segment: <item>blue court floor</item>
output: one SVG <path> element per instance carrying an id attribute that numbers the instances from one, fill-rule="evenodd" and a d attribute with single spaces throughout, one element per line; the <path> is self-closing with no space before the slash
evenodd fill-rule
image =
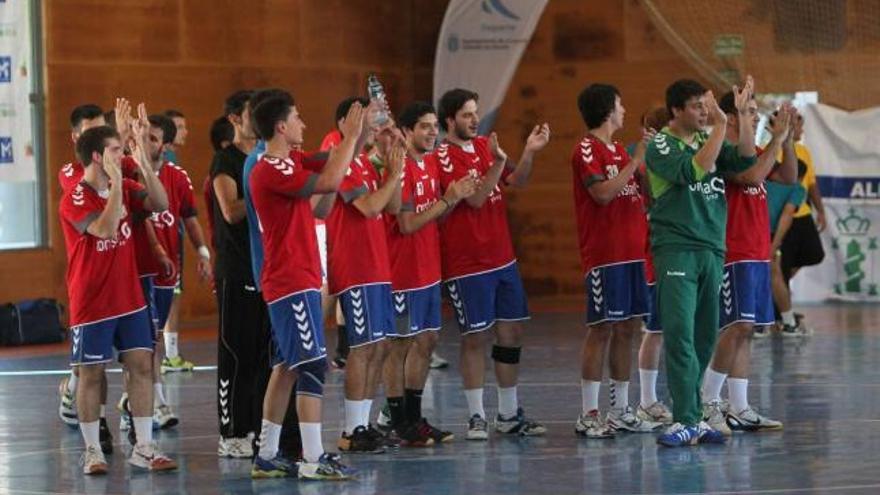
<path id="1" fill-rule="evenodd" d="M 213 370 L 167 376 L 168 397 L 182 418 L 176 430 L 159 433 L 160 446 L 179 461 L 181 469 L 173 474 L 134 474 L 123 460 L 116 410 L 108 414 L 117 442 L 108 477 L 84 477 L 78 463 L 83 444 L 79 432 L 62 424 L 57 417 L 57 388 L 61 375 L 9 375 L 9 371 L 65 369 L 66 355 L 0 359 L 0 494 L 86 493 L 91 494 L 155 493 L 230 494 L 238 493 L 371 494 L 484 494 L 715 493 L 736 494 L 853 493 L 880 494 L 880 306 L 827 305 L 804 308 L 815 335 L 806 339 L 768 338 L 754 342 L 751 404 L 786 423 L 782 432 L 735 435 L 727 445 L 681 449 L 657 448 L 653 434 L 622 435 L 613 440 L 586 440 L 573 436 L 573 423 L 580 409 L 579 354 L 582 332 L 579 312 L 540 313 L 529 323 L 519 395 L 528 414 L 548 425 L 549 433 L 545 438 L 519 439 L 493 435 L 488 443 L 464 442 L 466 408 L 457 367 L 458 344 L 454 331 L 444 330 L 440 352 L 454 364 L 445 371 L 432 371 L 425 397 L 425 415 L 458 435 L 454 443 L 432 448 L 344 458 L 360 471 L 355 481 L 339 483 L 305 483 L 294 480 L 250 480 L 248 461 L 218 459 L 214 374 Z M 342 422 L 341 372 L 330 373 L 325 413 L 325 447 L 334 451 Z M 214 365 L 215 344 L 191 341 L 182 346 L 183 354 L 200 365 Z M 120 374 L 110 374 L 112 403 L 120 395 Z M 495 390 L 490 384 L 486 392 L 487 413 L 494 414 Z M 638 401 L 638 386 L 635 378 L 630 393 L 631 403 Z M 666 397 L 665 381 L 661 373 L 660 395 Z"/>

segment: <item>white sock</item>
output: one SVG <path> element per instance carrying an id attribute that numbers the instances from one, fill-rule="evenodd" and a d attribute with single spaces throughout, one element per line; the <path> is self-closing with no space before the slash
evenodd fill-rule
<path id="1" fill-rule="evenodd" d="M 781 316 L 784 324 L 792 326 L 796 326 L 796 321 L 793 310 L 788 310 L 790 311 L 781 312 Z"/>
<path id="2" fill-rule="evenodd" d="M 99 417 L 103 419 L 104 418 L 106 418 L 106 405 L 101 404 L 103 405 L 100 406 L 100 412 Z"/>
<path id="3" fill-rule="evenodd" d="M 656 395 L 656 385 L 658 374 L 658 370 L 652 369 L 643 369 L 639 368 L 640 382 L 640 405 L 646 408 L 659 401 Z"/>
<path id="4" fill-rule="evenodd" d="M 154 382 L 154 403 L 156 407 L 168 404 L 164 394 L 163 387 L 161 382 Z"/>
<path id="5" fill-rule="evenodd" d="M 599 394 L 601 382 L 582 379 L 581 381 L 582 401 L 582 411 L 584 415 L 590 413 L 591 411 L 598 410 Z"/>
<path id="6" fill-rule="evenodd" d="M 361 424 L 365 426 L 370 425 L 370 414 L 372 406 L 373 399 L 366 399 L 361 402 Z"/>
<path id="7" fill-rule="evenodd" d="M 80 421 L 79 425 L 86 447 L 94 446 L 95 447 L 100 448 L 99 431 L 99 421 L 85 423 Z"/>
<path id="8" fill-rule="evenodd" d="M 259 457 L 265 460 L 272 460 L 277 454 L 278 450 L 282 426 L 263 419 L 259 442 Z"/>
<path id="9" fill-rule="evenodd" d="M 720 373 L 714 370 L 710 367 L 707 367 L 705 373 L 702 389 L 702 400 L 707 403 L 716 400 L 720 400 L 720 395 L 724 382 L 727 377 L 727 373 Z"/>
<path id="10" fill-rule="evenodd" d="M 344 433 L 350 435 L 357 427 L 362 425 L 361 406 L 361 401 L 345 399 L 344 401 L 345 421 L 345 428 Z"/>
<path id="11" fill-rule="evenodd" d="M 73 373 L 73 371 L 71 371 L 71 373 L 67 383 L 67 389 L 68 393 L 75 394 L 78 381 L 78 376 Z"/>
<path id="12" fill-rule="evenodd" d="M 628 398 L 628 393 L 629 381 L 621 381 L 611 380 L 609 390 L 609 409 L 621 411 L 626 409 L 629 405 Z"/>
<path id="13" fill-rule="evenodd" d="M 165 351 L 166 357 L 170 358 L 174 358 L 178 357 L 178 333 L 165 331 L 163 334 L 164 335 Z"/>
<path id="14" fill-rule="evenodd" d="M 484 419 L 486 418 L 483 402 L 483 387 L 472 389 L 464 389 L 469 412 L 469 417 L 477 415 Z"/>
<path id="15" fill-rule="evenodd" d="M 728 378 L 728 391 L 730 403 L 730 407 L 733 412 L 738 413 L 744 411 L 749 407 L 748 398 L 748 384 L 749 380 L 744 378 Z"/>
<path id="16" fill-rule="evenodd" d="M 134 426 L 138 445 L 150 445 L 152 442 L 152 416 L 146 417 L 133 417 Z"/>
<path id="17" fill-rule="evenodd" d="M 505 388 L 499 387 L 497 388 L 498 402 L 498 413 L 503 418 L 510 418 L 516 416 L 518 405 L 517 392 L 517 388 L 515 385 L 512 387 Z"/>
<path id="18" fill-rule="evenodd" d="M 299 422 L 303 451 L 303 456 L 306 461 L 312 463 L 316 463 L 324 452 L 321 434 L 321 423 L 311 423 Z"/>

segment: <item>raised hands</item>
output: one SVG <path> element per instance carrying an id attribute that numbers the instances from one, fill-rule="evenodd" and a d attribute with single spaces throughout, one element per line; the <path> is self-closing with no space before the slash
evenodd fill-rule
<path id="1" fill-rule="evenodd" d="M 500 146 L 498 142 L 497 132 L 492 132 L 489 137 L 490 150 L 496 162 L 500 162 L 505 163 L 507 160 L 507 155 L 504 151 Z"/>
<path id="2" fill-rule="evenodd" d="M 549 143 L 550 137 L 550 129 L 548 123 L 545 123 L 535 126 L 526 140 L 525 149 L 528 151 L 536 152 L 541 150 Z"/>
<path id="3" fill-rule="evenodd" d="M 388 154 L 387 162 L 389 177 L 399 179 L 403 172 L 404 164 L 405 164 L 406 150 L 405 144 L 399 139 L 395 139 Z"/>
<path id="4" fill-rule="evenodd" d="M 745 83 L 741 89 L 736 84 L 732 88 L 735 99 L 735 106 L 741 116 L 742 115 L 746 114 L 748 110 L 748 105 L 754 96 L 754 80 L 752 76 L 748 75 Z"/>
<path id="5" fill-rule="evenodd" d="M 705 93 L 703 100 L 704 105 L 714 126 L 721 127 L 725 126 L 727 122 L 727 116 L 719 106 L 711 90 Z"/>
<path id="6" fill-rule="evenodd" d="M 447 189 L 444 198 L 453 205 L 463 199 L 470 197 L 475 193 L 478 186 L 478 181 L 474 178 L 470 176 L 466 176 L 452 182 Z"/>
<path id="7" fill-rule="evenodd" d="M 351 106 L 345 118 L 340 127 L 340 131 L 344 137 L 359 138 L 366 127 L 366 109 L 358 102 L 354 102 Z"/>
<path id="8" fill-rule="evenodd" d="M 776 117 L 771 121 L 770 132 L 773 138 L 779 141 L 786 141 L 792 133 L 792 120 L 796 118 L 796 112 L 791 104 L 787 102 L 780 107 L 777 113 Z"/>

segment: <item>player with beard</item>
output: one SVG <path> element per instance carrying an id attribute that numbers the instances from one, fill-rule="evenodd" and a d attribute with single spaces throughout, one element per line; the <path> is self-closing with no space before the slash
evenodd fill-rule
<path id="1" fill-rule="evenodd" d="M 478 94 L 464 89 L 453 89 L 442 95 L 438 107 L 438 118 L 448 137 L 435 151 L 441 166 L 440 181 L 442 191 L 448 190 L 453 182 L 469 176 L 479 181 L 477 191 L 451 212 L 440 225 L 441 253 L 444 283 L 455 310 L 462 337 L 461 368 L 469 413 L 468 440 L 488 440 L 488 427 L 483 402 L 483 388 L 485 380 L 485 349 L 487 331 L 494 327 L 495 341 L 492 351 L 498 385 L 499 412 L 495 420 L 495 428 L 498 432 L 525 436 L 542 435 L 547 431 L 544 426 L 527 418 L 518 403 L 517 388 L 522 336 L 522 321 L 529 318 L 526 296 L 518 270 L 507 221 L 507 209 L 503 188 L 524 187 L 528 182 L 535 153 L 544 148 L 549 141 L 551 131 L 546 123 L 535 127 L 527 138 L 520 162 L 512 163 L 499 145 L 497 135 L 479 136 Z"/>

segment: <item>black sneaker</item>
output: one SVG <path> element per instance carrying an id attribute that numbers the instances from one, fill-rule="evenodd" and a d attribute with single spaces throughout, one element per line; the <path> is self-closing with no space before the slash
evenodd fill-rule
<path id="1" fill-rule="evenodd" d="M 393 428 L 386 433 L 383 432 L 375 428 L 372 424 L 368 424 L 366 428 L 369 435 L 381 445 L 390 448 L 397 448 L 400 446 L 401 440 L 397 433 Z"/>
<path id="2" fill-rule="evenodd" d="M 399 437 L 401 441 L 399 446 L 406 447 L 426 447 L 434 445 L 435 441 L 430 435 L 430 431 L 421 427 L 421 424 L 409 424 L 409 425 L 402 427 Z"/>
<path id="3" fill-rule="evenodd" d="M 359 426 L 350 434 L 347 435 L 344 431 L 336 445 L 341 451 L 349 453 L 366 453 L 379 454 L 385 452 L 385 448 L 373 434 L 369 433 L 367 429 L 363 426 Z"/>
<path id="4" fill-rule="evenodd" d="M 332 361 L 333 366 L 338 369 L 344 369 L 346 365 L 346 360 L 347 359 L 341 356 L 336 356 Z"/>
<path id="5" fill-rule="evenodd" d="M 793 326 L 788 324 L 784 324 L 780 334 L 784 337 L 802 337 L 806 335 L 806 333 L 802 327 L 798 324 Z"/>
<path id="6" fill-rule="evenodd" d="M 102 452 L 106 455 L 111 455 L 113 451 L 113 438 L 109 428 L 107 422 L 106 418 L 101 417 L 99 423 L 99 439 L 100 445 Z"/>
<path id="7" fill-rule="evenodd" d="M 445 431 L 435 427 L 428 422 L 425 418 L 421 418 L 417 426 L 424 431 L 437 443 L 443 443 L 451 441 L 454 439 L 454 434 L 449 431 Z"/>

